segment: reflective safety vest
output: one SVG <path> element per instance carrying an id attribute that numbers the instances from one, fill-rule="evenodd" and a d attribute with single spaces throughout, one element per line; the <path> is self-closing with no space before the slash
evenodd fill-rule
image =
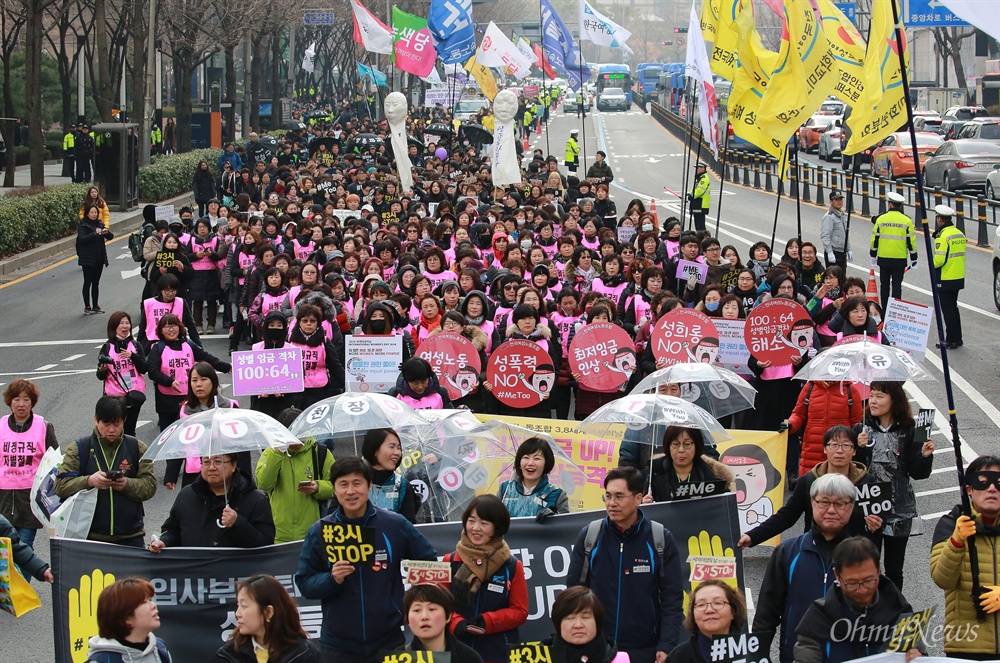
<path id="1" fill-rule="evenodd" d="M 891 210 L 877 217 L 873 227 L 870 245 L 870 253 L 872 257 L 895 259 L 905 259 L 909 256 L 910 260 L 917 260 L 915 230 L 913 222 L 909 217 L 897 210 Z"/>
<path id="2" fill-rule="evenodd" d="M 694 208 L 697 212 L 699 208 L 703 211 L 707 212 L 710 207 L 710 202 L 711 180 L 707 173 L 704 173 L 697 178 L 691 193 L 694 199 Z"/>
<path id="3" fill-rule="evenodd" d="M 151 144 L 155 146 L 161 144 L 163 139 L 161 128 L 154 126 L 151 131 Z"/>
<path id="4" fill-rule="evenodd" d="M 964 282 L 966 259 L 966 246 L 967 240 L 962 232 L 952 225 L 947 225 L 938 232 L 935 241 L 934 267 L 940 270 L 939 286 L 945 289 L 960 289 L 964 287 Z"/>
<path id="5" fill-rule="evenodd" d="M 580 149 L 578 142 L 572 136 L 566 141 L 564 161 L 568 164 L 577 162 Z"/>
<path id="6" fill-rule="evenodd" d="M 75 139 L 74 132 L 70 131 L 65 134 L 64 138 L 63 147 L 64 152 L 68 151 L 73 149 L 75 145 Z"/>

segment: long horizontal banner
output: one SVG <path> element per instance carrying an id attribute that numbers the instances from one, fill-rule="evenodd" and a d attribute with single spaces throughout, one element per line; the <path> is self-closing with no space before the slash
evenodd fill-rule
<path id="1" fill-rule="evenodd" d="M 85 663 L 88 639 L 97 633 L 96 606 L 100 590 L 121 578 L 136 576 L 148 578 L 154 587 L 162 626 L 156 634 L 166 642 L 175 661 L 208 661 L 236 627 L 236 581 L 260 572 L 276 576 L 298 604 L 303 626 L 311 638 L 319 638 L 323 618 L 318 602 L 302 598 L 293 582 L 302 542 L 287 543 L 256 549 L 221 549 L 169 548 L 157 555 L 142 550 L 91 541 L 55 539 L 51 540 L 52 566 L 57 570 L 53 593 L 56 663 Z M 531 518 L 518 518 L 505 538 L 514 554 L 524 564 L 530 599 L 528 623 L 519 631 L 524 641 L 537 641 L 553 633 L 549 611 L 557 593 L 572 583 L 566 578 L 572 547 L 581 529 L 594 519 L 604 517 L 604 511 L 589 511 L 554 517 L 541 526 Z M 646 516 L 665 525 L 674 538 L 684 562 L 692 558 L 690 573 L 685 574 L 685 592 L 702 577 L 710 577 L 713 568 L 736 564 L 737 584 L 743 589 L 743 560 L 736 543 L 741 532 L 735 494 L 647 505 L 641 509 Z M 418 526 L 441 556 L 454 550 L 462 528 L 460 522 Z"/>

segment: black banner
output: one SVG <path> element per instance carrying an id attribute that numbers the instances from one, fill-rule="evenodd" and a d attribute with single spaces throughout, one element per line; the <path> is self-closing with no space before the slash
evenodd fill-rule
<path id="1" fill-rule="evenodd" d="M 155 588 L 162 628 L 157 631 L 177 661 L 207 660 L 223 644 L 235 627 L 236 581 L 257 573 L 272 574 L 282 583 L 298 604 L 304 630 L 313 638 L 318 638 L 323 620 L 319 602 L 303 598 L 293 583 L 302 542 L 295 542 L 254 549 L 225 549 L 167 548 L 157 555 L 143 550 L 90 541 L 55 539 L 51 541 L 52 566 L 56 575 L 53 596 L 56 663 L 83 663 L 86 659 L 88 638 L 96 634 L 96 602 L 102 588 L 118 579 L 134 576 L 148 578 Z M 605 516 L 602 510 L 553 517 L 540 526 L 531 518 L 515 518 L 506 539 L 514 555 L 523 562 L 529 593 L 529 618 L 520 632 L 525 642 L 539 640 L 552 634 L 549 611 L 557 593 L 572 583 L 566 578 L 572 547 L 581 529 L 594 519 Z M 743 588 L 742 555 L 736 544 L 740 534 L 735 494 L 728 494 L 700 499 L 643 505 L 644 515 L 665 525 L 675 539 L 683 564 L 690 557 L 705 558 L 736 557 L 738 585 Z M 460 522 L 418 526 L 441 556 L 454 550 L 461 531 Z M 685 572 L 685 591 L 690 592 L 690 580 Z"/>

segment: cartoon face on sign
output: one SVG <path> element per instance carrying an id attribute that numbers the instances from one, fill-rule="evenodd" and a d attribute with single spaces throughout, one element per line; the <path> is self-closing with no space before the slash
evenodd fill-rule
<path id="1" fill-rule="evenodd" d="M 619 326 L 608 322 L 596 322 L 585 326 L 575 335 L 569 347 L 568 358 L 570 371 L 584 390 L 606 393 L 614 393 L 625 385 L 638 365 L 631 337 Z"/>
<path id="2" fill-rule="evenodd" d="M 714 364 L 718 357 L 720 346 L 718 338 L 707 336 L 701 339 L 692 349 L 688 349 L 688 353 L 691 357 L 691 361 L 710 364 Z"/>
<path id="3" fill-rule="evenodd" d="M 625 375 L 626 379 L 630 378 L 636 367 L 636 358 L 635 353 L 632 349 L 626 348 L 620 348 L 614 358 L 613 362 L 604 362 L 604 366 L 609 370 Z"/>
<path id="4" fill-rule="evenodd" d="M 478 375 L 476 371 L 467 366 L 462 366 L 454 375 L 450 374 L 445 374 L 445 382 L 461 394 L 460 398 L 468 395 L 478 384 Z"/>
<path id="5" fill-rule="evenodd" d="M 535 370 L 527 379 L 523 373 L 517 375 L 526 388 L 534 392 L 543 400 L 548 398 L 555 384 L 556 379 L 556 375 L 552 364 L 543 364 L 538 366 Z"/>
<path id="6" fill-rule="evenodd" d="M 742 532 L 746 532 L 761 523 L 774 513 L 773 503 L 765 495 L 782 481 L 781 474 L 773 465 L 764 450 L 754 444 L 745 444 L 732 447 L 723 453 L 720 460 L 734 472 L 737 499 Z"/>
<path id="7" fill-rule="evenodd" d="M 744 340 L 752 356 L 759 362 L 769 362 L 776 366 L 790 364 L 793 358 L 804 356 L 813 346 L 813 324 L 807 311 L 798 303 L 787 299 L 775 298 L 764 302 L 752 310 L 748 316 L 744 329 Z"/>
<path id="8" fill-rule="evenodd" d="M 808 321 L 797 321 L 793 325 L 788 334 L 788 340 L 791 346 L 795 348 L 799 351 L 800 355 L 804 355 L 813 344 L 813 335 L 814 329 L 812 323 Z"/>
<path id="9" fill-rule="evenodd" d="M 416 354 L 428 362 L 437 376 L 441 385 L 446 388 L 452 400 L 463 398 L 476 390 L 479 385 L 479 373 L 482 368 L 479 354 L 470 340 L 456 333 L 445 332 L 434 335 L 421 342 Z"/>

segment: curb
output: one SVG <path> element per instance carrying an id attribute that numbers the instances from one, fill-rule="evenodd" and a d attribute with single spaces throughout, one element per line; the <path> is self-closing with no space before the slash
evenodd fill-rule
<path id="1" fill-rule="evenodd" d="M 75 249 L 76 234 L 72 234 L 58 240 L 41 245 L 0 261 L 0 279 L 11 276 L 17 271 L 34 264 Z M 110 227 L 119 238 L 125 233 L 138 229 L 141 225 L 143 204 L 134 210 L 125 214 L 117 220 L 112 220 Z M 190 194 L 185 194 L 155 204 L 161 205 L 172 204 L 185 204 L 190 201 Z"/>

